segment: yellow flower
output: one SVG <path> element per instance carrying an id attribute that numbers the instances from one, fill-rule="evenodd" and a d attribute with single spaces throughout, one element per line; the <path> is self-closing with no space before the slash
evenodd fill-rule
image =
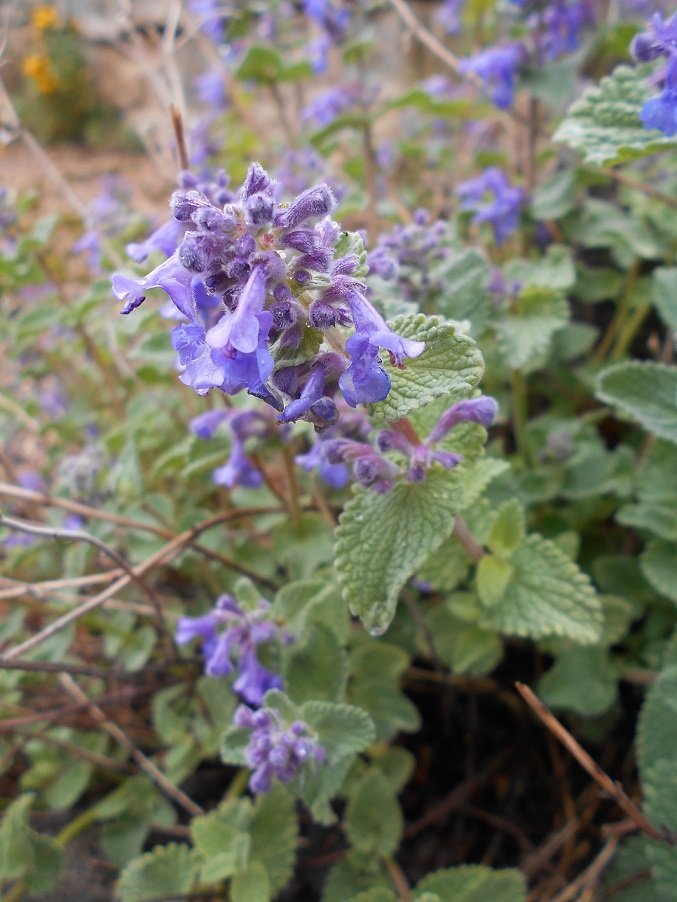
<path id="1" fill-rule="evenodd" d="M 57 27 L 59 23 L 59 17 L 56 8 L 51 6 L 39 6 L 33 12 L 31 18 L 31 22 L 34 27 L 41 31 L 52 29 Z"/>
<path id="2" fill-rule="evenodd" d="M 23 66 L 23 73 L 34 81 L 40 93 L 49 94 L 53 93 L 58 87 L 58 80 L 52 69 L 48 58 L 40 54 L 31 54 L 24 59 Z"/>

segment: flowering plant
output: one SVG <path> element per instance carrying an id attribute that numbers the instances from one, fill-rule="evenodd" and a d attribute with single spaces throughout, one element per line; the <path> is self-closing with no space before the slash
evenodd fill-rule
<path id="1" fill-rule="evenodd" d="M 171 92 L 179 187 L 157 141 L 150 182 L 161 199 L 153 225 L 132 213 L 140 187 L 122 173 L 95 189 L 64 185 L 79 216 L 39 219 L 50 193 L 33 200 L 0 188 L 0 296 L 5 366 L 0 387 L 2 564 L 0 677 L 5 691 L 0 726 L 6 805 L 0 828 L 0 880 L 8 899 L 85 895 L 65 852 L 83 839 L 105 865 L 102 895 L 128 902 L 206 895 L 241 902 L 281 899 L 339 902 L 672 898 L 677 855 L 674 568 L 676 544 L 675 230 L 675 16 L 658 3 L 521 0 L 437 3 L 431 12 L 404 1 L 192 2 L 171 6 L 161 29 L 130 4 L 120 40 L 162 96 L 161 122 Z M 33 24 L 47 34 L 62 27 L 43 7 Z"/>

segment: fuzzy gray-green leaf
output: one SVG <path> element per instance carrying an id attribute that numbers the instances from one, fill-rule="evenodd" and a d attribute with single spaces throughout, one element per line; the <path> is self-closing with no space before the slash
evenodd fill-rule
<path id="1" fill-rule="evenodd" d="M 425 342 L 426 348 L 418 358 L 405 359 L 403 368 L 395 367 L 385 358 L 383 365 L 391 380 L 391 389 L 386 399 L 371 407 L 372 414 L 380 420 L 393 421 L 400 419 L 438 397 L 449 396 L 450 403 L 468 395 L 472 389 L 481 379 L 484 369 L 483 357 L 473 339 L 464 334 L 458 334 L 454 325 L 436 316 L 427 317 L 421 313 L 398 317 L 388 325 L 398 334 L 406 338 Z"/>
<path id="2" fill-rule="evenodd" d="M 587 576 L 552 542 L 537 534 L 531 534 L 513 553 L 509 560 L 513 571 L 501 598 L 485 610 L 484 624 L 505 633 L 537 639 L 547 636 L 557 636 L 569 638 L 584 644 L 597 642 L 601 636 L 602 616 L 600 601 Z"/>
<path id="3" fill-rule="evenodd" d="M 399 483 L 389 493 L 381 495 L 370 490 L 358 488 L 346 505 L 336 532 L 335 561 L 344 596 L 354 614 L 360 618 L 370 632 L 381 634 L 386 630 L 394 615 L 400 590 L 422 563 L 451 533 L 455 515 L 462 505 L 463 487 L 456 470 L 449 472 L 431 471 L 424 483 Z"/>
<path id="4" fill-rule="evenodd" d="M 589 88 L 580 99 L 572 105 L 566 117 L 553 136 L 553 140 L 565 143 L 582 153 L 586 162 L 605 165 L 614 164 L 676 146 L 677 142 L 654 129 L 646 130 L 639 117 L 640 110 L 645 102 L 657 93 L 657 89 L 649 83 L 649 77 L 653 70 L 651 64 L 634 68 L 619 66 L 597 86 Z"/>
<path id="5" fill-rule="evenodd" d="M 600 399 L 613 405 L 652 434 L 677 444 L 677 367 L 646 361 L 631 361 L 612 365 L 598 375 L 595 395 Z"/>

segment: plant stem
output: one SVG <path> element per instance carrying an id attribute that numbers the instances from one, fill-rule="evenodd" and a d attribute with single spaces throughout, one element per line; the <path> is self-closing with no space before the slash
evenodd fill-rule
<path id="1" fill-rule="evenodd" d="M 397 891 L 400 902 L 408 902 L 411 898 L 411 891 L 408 882 L 404 873 L 395 859 L 390 856 L 383 856 L 382 859 L 389 873 L 390 878 Z"/>
<path id="2" fill-rule="evenodd" d="M 247 787 L 249 778 L 249 770 L 246 768 L 240 768 L 229 785 L 224 797 L 224 802 L 228 802 L 238 798 L 244 793 Z"/>
<path id="3" fill-rule="evenodd" d="M 638 331 L 649 313 L 651 309 L 651 303 L 646 303 L 635 308 L 633 312 L 626 317 L 624 324 L 617 337 L 613 348 L 610 354 L 610 360 L 614 361 L 620 359 L 626 352 L 631 345 Z"/>
<path id="4" fill-rule="evenodd" d="M 466 552 L 473 560 L 477 562 L 483 558 L 486 553 L 480 544 L 472 534 L 463 517 L 459 515 L 456 515 L 453 535 L 457 539 Z"/>
<path id="5" fill-rule="evenodd" d="M 526 382 L 523 375 L 518 370 L 513 370 L 510 375 L 512 399 L 512 417 L 513 433 L 517 450 L 524 463 L 528 463 L 528 447 L 526 434 L 528 413 L 528 403 Z"/>
<path id="6" fill-rule="evenodd" d="M 296 467 L 291 448 L 287 445 L 283 446 L 283 457 L 288 483 L 288 493 L 291 518 L 293 527 L 297 529 L 301 521 L 301 508 L 299 496 L 300 492 L 296 471 Z"/>
<path id="7" fill-rule="evenodd" d="M 635 260 L 628 271 L 623 292 L 617 303 L 616 310 L 602 339 L 592 355 L 591 361 L 596 364 L 602 363 L 606 358 L 616 337 L 620 334 L 630 313 L 628 298 L 636 282 L 639 272 L 640 260 Z"/>

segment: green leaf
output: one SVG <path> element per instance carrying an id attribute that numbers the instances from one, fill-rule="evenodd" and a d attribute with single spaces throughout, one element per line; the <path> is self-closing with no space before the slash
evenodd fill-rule
<path id="1" fill-rule="evenodd" d="M 387 856 L 393 854 L 399 844 L 403 829 L 403 816 L 391 785 L 383 773 L 376 768 L 370 768 L 365 775 L 352 786 L 349 796 L 345 820 L 345 828 L 352 846 L 360 851 L 371 852 Z"/>
<path id="2" fill-rule="evenodd" d="M 449 666 L 454 673 L 476 676 L 488 673 L 498 664 L 502 655 L 502 644 L 495 631 L 484 629 L 476 623 L 466 621 L 454 615 L 447 605 L 438 605 L 431 610 L 426 619 L 432 635 L 436 652 L 442 661 Z"/>
<path id="3" fill-rule="evenodd" d="M 658 539 L 651 539 L 640 558 L 641 568 L 649 583 L 660 593 L 677 604 L 677 545 Z"/>
<path id="4" fill-rule="evenodd" d="M 617 693 L 617 675 L 610 659 L 608 649 L 601 647 L 584 648 L 574 647 L 559 656 L 553 667 L 540 679 L 538 686 L 539 694 L 547 704 L 554 708 L 570 710 L 585 716 L 595 717 L 605 713 L 614 703 Z"/>
<path id="5" fill-rule="evenodd" d="M 441 899 L 460 902 L 526 902 L 526 883 L 522 874 L 516 869 L 495 870 L 479 865 L 468 865 L 439 871 L 428 875 L 419 882 L 412 897 L 412 902 L 420 902 L 424 893 L 436 893 Z"/>
<path id="6" fill-rule="evenodd" d="M 517 499 L 510 499 L 502 504 L 492 526 L 486 543 L 488 548 L 498 557 L 508 557 L 524 539 L 526 530 L 526 519 L 524 509 Z"/>
<path id="7" fill-rule="evenodd" d="M 646 849 L 647 841 L 644 835 L 629 837 L 622 843 L 609 868 L 604 873 L 602 892 L 615 888 L 612 896 L 613 902 L 647 902 L 658 897 L 658 891 L 651 877 L 651 871 Z"/>
<path id="8" fill-rule="evenodd" d="M 398 732 L 413 732 L 420 728 L 420 715 L 416 706 L 404 694 L 400 688 L 401 675 L 408 665 L 410 656 L 402 649 L 384 642 L 368 639 L 357 645 L 351 652 L 351 677 L 348 693 L 351 702 L 368 712 L 376 728 L 376 738 L 380 741 L 389 740 Z"/>
<path id="9" fill-rule="evenodd" d="M 322 897 L 322 902 L 344 902 L 361 892 L 379 888 L 389 890 L 391 885 L 385 868 L 380 858 L 353 850 L 331 870 L 325 885 Z"/>
<path id="10" fill-rule="evenodd" d="M 32 893 L 42 894 L 52 891 L 57 884 L 65 865 L 65 851 L 52 837 L 41 834 L 31 830 L 30 835 L 33 853 L 33 861 L 31 869 L 26 877 L 26 889 Z"/>
<path id="11" fill-rule="evenodd" d="M 340 587 L 324 578 L 311 579 L 294 581 L 283 586 L 276 595 L 271 612 L 272 618 L 284 621 L 289 631 L 295 635 L 301 635 L 304 631 L 307 623 L 323 623 L 330 628 L 341 642 L 347 639 L 349 627 L 349 615 L 341 596 Z"/>
<path id="12" fill-rule="evenodd" d="M 677 467 L 677 447 L 673 444 L 659 439 L 653 445 L 639 471 L 636 490 L 638 498 L 638 504 L 624 506 L 617 514 L 617 520 L 622 524 L 648 530 L 661 538 L 669 540 L 677 540 L 677 483 L 674 478 Z"/>
<path id="13" fill-rule="evenodd" d="M 401 369 L 385 360 L 383 365 L 391 380 L 391 388 L 387 398 L 382 402 L 370 406 L 371 413 L 379 420 L 395 421 L 404 417 L 438 397 L 449 396 L 450 403 L 468 395 L 473 387 L 480 381 L 484 370 L 484 360 L 474 341 L 467 335 L 457 334 L 455 326 L 435 316 L 427 317 L 420 313 L 397 317 L 390 325 L 394 332 L 406 338 L 425 342 L 426 348 L 419 357 L 405 360 L 405 364 Z"/>
<path id="14" fill-rule="evenodd" d="M 601 605 L 588 577 L 552 542 L 537 534 L 528 536 L 509 558 L 513 573 L 502 598 L 490 608 L 485 608 L 484 625 L 504 633 L 537 639 L 547 636 L 557 636 L 569 638 L 581 643 L 593 643 L 599 640 L 602 622 Z"/>
<path id="15" fill-rule="evenodd" d="M 639 718 L 636 740 L 637 754 L 640 774 L 643 780 L 654 765 L 662 759 L 675 761 L 677 757 L 677 713 L 674 706 L 674 692 L 675 672 L 677 668 L 677 634 L 673 634 L 673 638 L 668 645 L 666 653 L 665 667 L 647 693 Z"/>
<path id="16" fill-rule="evenodd" d="M 576 207 L 576 172 L 567 168 L 550 176 L 538 185 L 534 191 L 531 202 L 531 212 L 533 217 L 538 220 L 557 220 Z"/>
<path id="17" fill-rule="evenodd" d="M 435 298 L 435 311 L 446 318 L 458 321 L 468 320 L 472 323 L 474 335 L 478 335 L 483 329 L 489 308 L 489 297 L 487 286 L 491 270 L 490 265 L 485 255 L 475 248 L 463 248 L 459 250 L 450 249 L 446 258 L 435 272 L 433 277 L 444 277 L 445 290 Z"/>
<path id="18" fill-rule="evenodd" d="M 576 271 L 572 258 L 571 249 L 565 245 L 556 244 L 549 246 L 545 254 L 535 259 L 516 258 L 509 261 L 503 268 L 503 273 L 506 280 L 511 283 L 517 282 L 524 288 L 540 288 L 552 291 L 565 291 L 574 285 L 576 278 Z"/>
<path id="19" fill-rule="evenodd" d="M 358 487 L 344 508 L 336 532 L 335 563 L 344 596 L 354 614 L 358 616 L 373 635 L 381 635 L 393 619 L 400 590 L 422 563 L 452 532 L 455 513 L 459 511 L 463 490 L 457 469 L 450 472 L 430 471 L 424 483 L 399 483 L 389 493 L 381 495 Z"/>
<path id="20" fill-rule="evenodd" d="M 677 754 L 674 749 L 671 758 L 659 760 L 643 773 L 644 810 L 651 822 L 658 827 L 665 827 L 677 835 Z M 650 841 L 646 846 L 646 852 L 650 862 L 661 902 L 677 902 L 677 848 L 667 843 Z M 677 712 L 673 712 L 673 718 L 677 716 Z"/>
<path id="21" fill-rule="evenodd" d="M 613 365 L 602 371 L 597 378 L 595 395 L 601 400 L 616 406 L 619 410 L 651 433 L 671 442 L 677 444 L 677 367 L 651 362 L 630 361 Z"/>
<path id="22" fill-rule="evenodd" d="M 588 89 L 581 98 L 572 105 L 566 117 L 553 136 L 554 141 L 566 143 L 583 154 L 586 162 L 603 165 L 615 164 L 675 146 L 677 142 L 655 130 L 645 130 L 639 117 L 640 110 L 645 102 L 658 91 L 648 81 L 654 67 L 648 65 L 634 67 L 618 66 L 611 75 L 602 79 L 599 85 Z"/>
<path id="23" fill-rule="evenodd" d="M 19 877 L 33 866 L 33 846 L 30 840 L 29 813 L 35 797 L 33 793 L 23 794 L 10 805 L 5 812 L 0 827 L 0 880 L 11 880 Z"/>
<path id="24" fill-rule="evenodd" d="M 514 306 L 505 316 L 493 323 L 497 332 L 499 350 L 508 368 L 529 372 L 544 365 L 554 334 L 568 323 L 569 310 L 567 302 L 559 292 L 549 288 L 536 286 L 527 286 L 520 294 Z"/>
<path id="25" fill-rule="evenodd" d="M 288 790 L 279 783 L 275 783 L 270 791 L 257 799 L 250 828 L 251 845 L 250 850 L 251 861 L 261 862 L 265 866 L 272 894 L 279 893 L 289 882 L 293 873 L 298 832 L 298 825 L 294 799 Z"/>
<path id="26" fill-rule="evenodd" d="M 217 810 L 203 816 L 194 818 L 191 824 L 191 833 L 196 849 L 202 860 L 200 874 L 201 881 L 209 883 L 228 878 L 247 867 L 249 859 L 250 838 L 248 833 L 235 829 L 229 821 L 228 813 Z"/>
<path id="27" fill-rule="evenodd" d="M 673 331 L 677 331 L 677 267 L 662 267 L 654 270 L 652 274 L 652 299 L 653 303 L 667 327 Z"/>
<path id="28" fill-rule="evenodd" d="M 478 562 L 477 573 L 477 590 L 483 605 L 490 608 L 500 602 L 514 573 L 512 566 L 509 562 L 490 555 L 486 555 Z"/>
<path id="29" fill-rule="evenodd" d="M 398 746 L 389 746 L 383 751 L 379 750 L 373 758 L 373 765 L 381 770 L 395 793 L 399 793 L 409 781 L 415 769 L 416 760 L 413 754 L 407 750 Z"/>
<path id="30" fill-rule="evenodd" d="M 330 628 L 320 623 L 311 625 L 302 639 L 291 646 L 285 658 L 283 670 L 283 682 L 287 693 L 294 703 L 299 704 L 312 699 L 339 702 L 348 676 L 347 655 Z"/>
<path id="31" fill-rule="evenodd" d="M 178 893 L 187 893 L 193 886 L 197 878 L 199 866 L 199 859 L 196 852 L 185 845 L 173 843 L 164 846 L 160 846 L 130 862 L 122 873 L 116 887 L 117 892 L 122 902 L 147 902 L 157 897 L 176 895 Z"/>
<path id="32" fill-rule="evenodd" d="M 253 861 L 246 870 L 239 872 L 231 883 L 231 896 L 232 902 L 270 902 L 272 895 L 270 883 L 266 869 L 263 864 L 257 861 Z"/>
<path id="33" fill-rule="evenodd" d="M 374 725 L 366 712 L 354 706 L 315 701 L 310 701 L 301 706 L 300 715 L 318 734 L 318 741 L 326 750 L 330 765 L 344 757 L 354 755 L 368 748 L 374 740 L 375 734 Z"/>

